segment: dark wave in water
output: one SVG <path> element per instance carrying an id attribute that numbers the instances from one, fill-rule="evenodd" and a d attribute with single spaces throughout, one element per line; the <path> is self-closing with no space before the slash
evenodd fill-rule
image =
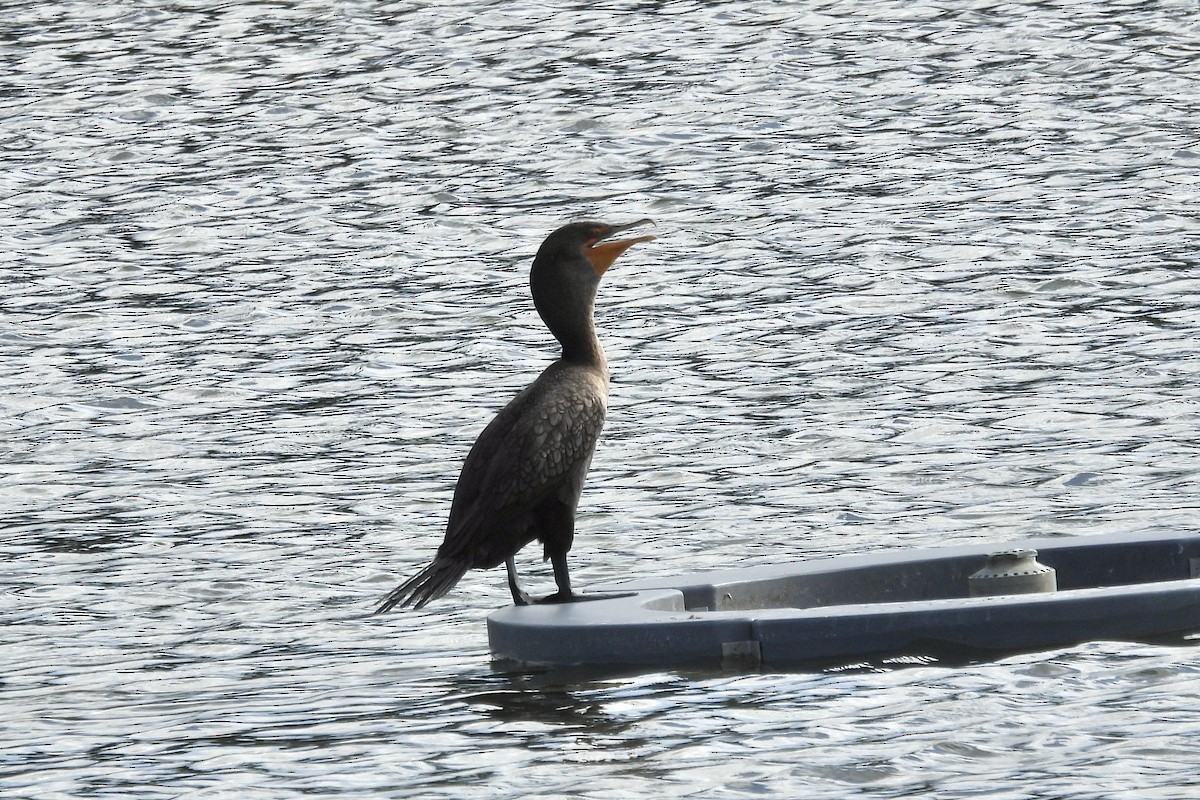
<path id="1" fill-rule="evenodd" d="M 489 668 L 483 617 L 508 599 L 500 574 L 471 573 L 452 595 L 421 613 L 368 618 L 376 599 L 436 548 L 460 460 L 479 429 L 553 354 L 524 286 L 540 238 L 567 218 L 656 218 L 660 239 L 621 260 L 602 285 L 598 318 L 614 374 L 610 417 L 582 504 L 574 561 L 580 583 L 888 547 L 1197 525 L 1197 329 L 1198 27 L 1189 3 L 608 3 L 588 5 L 260 2 L 79 3 L 56 0 L 7 8 L 0 33 L 0 498 L 2 586 L 0 793 L 5 797 L 425 797 L 830 796 L 856 793 L 948 797 L 1190 798 L 1200 689 L 1192 646 L 1094 644 L 984 664 L 895 664 L 803 675 L 512 676 Z"/>

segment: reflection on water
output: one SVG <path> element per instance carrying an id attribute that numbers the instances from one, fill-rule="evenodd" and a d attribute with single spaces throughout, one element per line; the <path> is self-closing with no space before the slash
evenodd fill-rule
<path id="1" fill-rule="evenodd" d="M 0 513 L 3 517 L 0 676 L 9 734 L 0 736 L 0 793 L 7 798 L 279 796 L 443 797 L 831 796 L 856 792 L 973 797 L 1035 778 L 1046 797 L 1190 797 L 1195 722 L 1178 712 L 1200 696 L 1192 648 L 1101 643 L 988 663 L 891 665 L 809 674 L 511 675 L 489 667 L 483 618 L 508 600 L 501 574 L 470 573 L 452 595 L 419 613 L 367 617 L 377 598 L 436 549 L 460 459 L 484 423 L 552 354 L 524 284 L 539 239 L 567 218 L 657 219 L 659 239 L 605 277 L 597 315 L 614 376 L 609 420 L 583 499 L 574 561 L 580 585 L 751 562 L 945 542 L 1196 526 L 1196 296 L 1198 29 L 1189 3 L 615 3 L 589 7 L 507 3 L 84 3 L 56 0 L 11 8 L 0 28 L 6 88 L 0 95 Z M 523 559 L 536 592 L 551 577 L 532 552 Z"/>

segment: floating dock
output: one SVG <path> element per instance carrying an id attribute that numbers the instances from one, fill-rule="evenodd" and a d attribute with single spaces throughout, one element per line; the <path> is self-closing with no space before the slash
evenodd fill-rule
<path id="1" fill-rule="evenodd" d="M 545 666 L 658 667 L 711 664 L 748 667 L 789 667 L 884 656 L 928 648 L 1011 651 L 1059 647 L 1091 640 L 1139 640 L 1200 630 L 1200 534 L 1173 535 L 1160 533 L 1048 538 L 925 549 L 905 549 L 703 573 L 594 587 L 612 597 L 580 602 L 503 608 L 488 617 L 489 644 L 495 659 Z M 992 553 L 1035 549 L 1038 566 L 1053 570 L 1056 590 L 972 596 L 971 584 L 978 583 Z"/>

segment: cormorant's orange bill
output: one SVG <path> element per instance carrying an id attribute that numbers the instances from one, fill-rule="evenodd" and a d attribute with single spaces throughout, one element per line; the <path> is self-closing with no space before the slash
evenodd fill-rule
<path id="1" fill-rule="evenodd" d="M 584 253 L 597 275 L 602 275 L 622 253 L 634 244 L 653 240 L 655 236 L 647 235 L 628 239 L 605 241 L 606 237 L 627 229 L 649 223 L 653 224 L 653 220 L 643 219 L 636 222 L 612 227 L 599 238 L 585 243 Z"/>

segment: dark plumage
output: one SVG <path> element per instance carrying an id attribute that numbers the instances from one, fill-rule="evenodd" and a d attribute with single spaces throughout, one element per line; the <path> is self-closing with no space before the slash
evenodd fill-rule
<path id="1" fill-rule="evenodd" d="M 527 604 L 530 598 L 518 587 L 513 555 L 535 539 L 543 543 L 544 557 L 552 562 L 558 592 L 544 600 L 552 602 L 574 600 L 565 558 L 573 542 L 575 510 L 605 416 L 608 382 L 607 364 L 593 325 L 594 298 L 602 274 L 625 249 L 652 236 L 612 240 L 614 234 L 649 221 L 617 226 L 591 222 L 572 223 L 555 231 L 544 241 L 533 262 L 529 284 L 539 315 L 563 348 L 561 357 L 503 408 L 478 438 L 465 460 L 455 492 L 444 540 L 432 564 L 388 594 L 376 612 L 382 613 L 398 605 L 420 608 L 449 591 L 469 568 L 489 568 L 505 562 L 514 604 Z"/>

